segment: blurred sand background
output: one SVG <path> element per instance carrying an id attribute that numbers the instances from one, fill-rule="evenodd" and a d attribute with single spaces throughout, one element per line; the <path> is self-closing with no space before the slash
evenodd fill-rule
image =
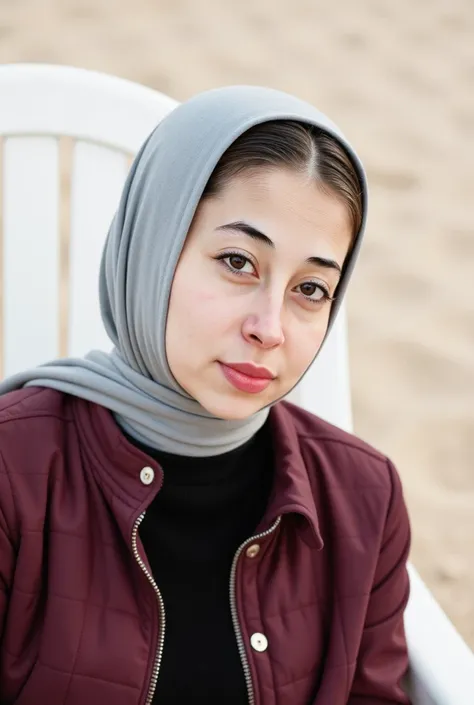
<path id="1" fill-rule="evenodd" d="M 104 71 L 147 84 L 181 100 L 201 90 L 229 83 L 265 84 L 293 92 L 313 102 L 338 122 L 361 154 L 368 170 L 372 197 L 368 237 L 349 297 L 351 360 L 356 432 L 394 458 L 402 475 L 414 532 L 412 560 L 464 637 L 474 647 L 474 53 L 474 0 L 339 0 L 335 2 L 301 0 L 0 0 L 0 63 L 33 61 L 67 64 Z"/>

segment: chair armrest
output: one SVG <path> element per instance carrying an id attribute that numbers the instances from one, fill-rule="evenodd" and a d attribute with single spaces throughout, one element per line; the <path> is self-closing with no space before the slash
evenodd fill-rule
<path id="1" fill-rule="evenodd" d="M 411 593 L 405 614 L 405 626 L 410 660 L 409 689 L 414 705 L 474 705 L 474 654 L 463 640 L 434 598 L 412 565 L 408 565 Z"/>

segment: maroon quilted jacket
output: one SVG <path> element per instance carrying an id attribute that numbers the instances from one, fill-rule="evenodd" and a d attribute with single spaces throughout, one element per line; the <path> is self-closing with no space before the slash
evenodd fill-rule
<path id="1" fill-rule="evenodd" d="M 102 407 L 51 390 L 32 388 L 9 393 L 0 399 L 0 705 L 143 705 L 151 702 L 166 641 L 165 611 L 140 541 L 138 528 L 144 513 L 160 488 L 161 470 L 155 462 L 127 442 L 110 413 Z M 398 683 L 408 666 L 402 615 L 409 591 L 405 564 L 409 546 L 409 527 L 399 479 L 390 462 L 365 444 L 288 403 L 278 403 L 271 412 L 277 461 L 274 493 L 258 532 L 238 550 L 230 577 L 230 604 L 252 705 L 388 705 L 408 702 Z"/>

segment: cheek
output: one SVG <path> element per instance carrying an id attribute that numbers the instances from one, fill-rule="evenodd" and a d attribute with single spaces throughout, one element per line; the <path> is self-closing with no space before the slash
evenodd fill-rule
<path id="1" fill-rule="evenodd" d="M 290 373 L 293 381 L 303 375 L 318 353 L 320 349 L 326 334 L 328 323 L 328 316 L 321 316 L 311 327 L 305 326 L 291 332 L 287 340 L 288 358 Z"/>
<path id="2" fill-rule="evenodd" d="M 171 350 L 179 347 L 182 355 L 187 355 L 191 348 L 197 354 L 211 343 L 216 341 L 216 337 L 228 326 L 230 321 L 229 308 L 226 304 L 225 297 L 216 293 L 215 288 L 211 291 L 209 286 L 205 286 L 202 280 L 194 282 L 187 278 L 185 282 L 181 278 L 177 278 L 173 285 L 170 301 L 167 323 L 167 347 Z"/>

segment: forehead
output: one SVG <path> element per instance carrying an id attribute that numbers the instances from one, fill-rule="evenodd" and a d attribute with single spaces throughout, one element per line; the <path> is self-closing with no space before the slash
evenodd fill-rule
<path id="1" fill-rule="evenodd" d="M 241 205 L 266 208 L 275 213 L 286 213 L 302 220 L 314 221 L 323 216 L 337 220 L 339 225 L 343 227 L 348 219 L 345 206 L 337 194 L 308 174 L 288 169 L 272 169 L 245 174 L 232 180 L 223 191 L 220 198 L 226 206 Z"/>

